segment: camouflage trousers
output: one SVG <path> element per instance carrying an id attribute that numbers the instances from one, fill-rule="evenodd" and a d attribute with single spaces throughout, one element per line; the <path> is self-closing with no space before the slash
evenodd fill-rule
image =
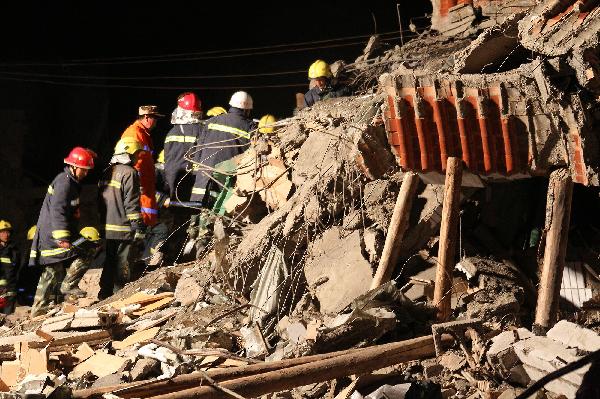
<path id="1" fill-rule="evenodd" d="M 77 287 L 81 279 L 90 266 L 91 260 L 83 257 L 78 257 L 71 261 L 65 261 L 46 266 L 39 280 L 34 299 L 31 311 L 31 316 L 34 317 L 46 313 L 50 306 L 62 302 L 64 294 Z"/>

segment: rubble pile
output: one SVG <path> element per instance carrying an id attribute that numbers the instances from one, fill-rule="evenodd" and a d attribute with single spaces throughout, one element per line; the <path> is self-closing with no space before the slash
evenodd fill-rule
<path id="1" fill-rule="evenodd" d="M 224 204 L 227 214 L 211 223 L 212 240 L 197 261 L 161 268 L 146 274 L 103 302 L 88 297 L 57 307 L 46 315 L 31 319 L 22 313 L 7 317 L 0 329 L 0 389 L 2 397 L 97 398 L 246 398 L 264 396 L 276 398 L 513 398 L 573 362 L 589 363 L 546 382 L 536 397 L 582 397 L 597 365 L 600 284 L 596 231 L 574 218 L 574 227 L 585 239 L 571 239 L 553 250 L 555 210 L 563 206 L 561 181 L 598 185 L 598 6 L 587 0 L 554 12 L 548 4 L 494 0 L 466 2 L 434 1 L 433 25 L 439 34 L 423 33 L 400 48 L 383 51 L 375 38 L 348 71 L 363 95 L 325 100 L 277 123 L 276 133 L 257 136 L 248 151 L 233 159 L 236 182 Z M 466 168 L 459 181 L 456 253 L 447 259 L 449 229 L 448 186 L 444 175 L 452 169 L 451 158 L 462 160 Z M 553 315 L 551 325 L 540 325 L 536 310 L 543 289 L 561 296 L 547 306 Z M 556 289 L 543 285 L 546 263 L 564 263 Z M 450 317 L 441 317 L 440 302 L 449 303 Z M 439 281 L 445 280 L 450 288 L 439 297 Z M 549 252 L 563 254 L 557 262 L 546 261 Z M 93 271 L 83 281 L 95 286 Z"/>

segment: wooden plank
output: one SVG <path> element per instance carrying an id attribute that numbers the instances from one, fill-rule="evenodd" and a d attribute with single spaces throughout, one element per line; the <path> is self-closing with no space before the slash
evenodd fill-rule
<path id="1" fill-rule="evenodd" d="M 153 311 L 158 310 L 167 305 L 175 299 L 171 296 L 172 297 L 165 297 L 162 299 L 158 301 L 154 302 L 135 311 L 133 313 L 134 316 L 141 316 L 145 314 Z"/>
<path id="2" fill-rule="evenodd" d="M 121 350 L 138 343 L 144 342 L 149 340 L 153 338 L 159 333 L 160 327 L 156 327 L 145 330 L 137 331 L 126 338 L 122 341 L 113 341 L 112 346 L 114 349 Z"/>
<path id="3" fill-rule="evenodd" d="M 114 308 L 119 309 L 125 306 L 138 303 L 142 305 L 160 300 L 164 298 L 171 297 L 174 295 L 172 292 L 167 292 L 153 295 L 142 292 L 137 292 L 129 297 L 122 300 L 116 301 L 108 304 L 107 306 L 110 306 Z"/>
<path id="4" fill-rule="evenodd" d="M 563 168 L 551 172 L 547 198 L 547 213 L 546 227 L 547 231 L 543 265 L 540 280 L 534 327 L 542 331 L 550 328 L 556 321 L 559 294 L 565 262 L 569 228 L 573 187 L 573 182 L 569 172 Z"/>

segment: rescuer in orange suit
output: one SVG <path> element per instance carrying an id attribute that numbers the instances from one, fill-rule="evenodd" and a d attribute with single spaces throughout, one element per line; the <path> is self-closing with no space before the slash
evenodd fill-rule
<path id="1" fill-rule="evenodd" d="M 143 145 L 143 152 L 141 152 L 134 167 L 138 172 L 140 179 L 141 190 L 140 201 L 141 214 L 145 225 L 152 228 L 157 222 L 158 210 L 155 197 L 156 191 L 156 183 L 154 162 L 153 155 L 153 145 L 150 133 L 157 123 L 157 119 L 164 116 L 158 112 L 158 107 L 153 105 L 139 106 L 138 115 L 138 119 L 126 129 L 121 138 L 132 137 Z"/>

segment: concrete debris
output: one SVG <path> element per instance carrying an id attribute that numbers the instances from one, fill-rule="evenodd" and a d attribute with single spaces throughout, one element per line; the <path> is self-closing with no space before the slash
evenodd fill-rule
<path id="1" fill-rule="evenodd" d="M 373 273 L 372 267 L 363 255 L 360 231 L 355 231 L 347 236 L 342 230 L 330 229 L 308 249 L 308 257 L 304 270 L 306 280 L 310 289 L 319 301 L 320 309 L 323 313 L 337 313 L 348 305 L 359 295 L 366 293 L 369 289 Z"/>

